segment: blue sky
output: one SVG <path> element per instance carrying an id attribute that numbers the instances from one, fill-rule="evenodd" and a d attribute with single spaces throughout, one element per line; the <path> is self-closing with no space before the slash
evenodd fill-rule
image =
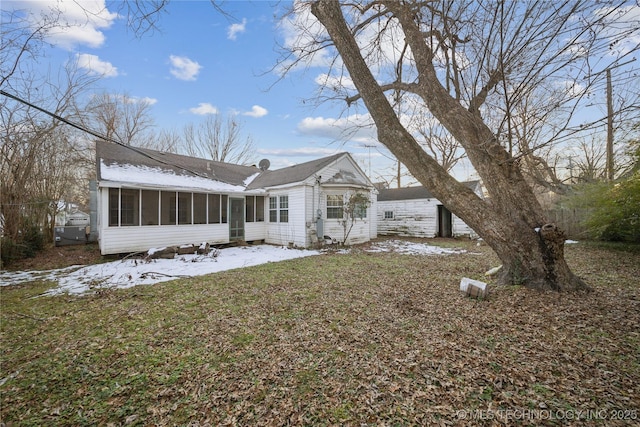
<path id="1" fill-rule="evenodd" d="M 63 13 L 59 16 L 60 29 L 49 34 L 45 55 L 38 66 L 54 70 L 71 61 L 87 72 L 102 76 L 96 91 L 125 94 L 133 98 L 149 100 L 157 128 L 173 129 L 180 132 L 185 124 L 202 122 L 209 114 L 236 115 L 246 136 L 251 136 L 257 149 L 256 160 L 268 158 L 275 169 L 344 151 L 349 151 L 374 181 L 395 176 L 395 160 L 376 140 L 374 128 L 361 128 L 344 143 L 344 130 L 367 121 L 368 116 L 364 110 L 345 112 L 343 103 L 317 105 L 313 99 L 327 70 L 327 57 L 320 54 L 302 68 L 289 72 L 283 79 L 273 70 L 282 54 L 279 46 L 286 46 L 296 37 L 300 37 L 282 17 L 291 5 L 292 1 L 223 1 L 227 16 L 216 10 L 209 1 L 171 1 L 158 21 L 159 30 L 136 37 L 127 26 L 118 1 L 92 0 L 57 0 Z M 2 10 L 23 9 L 36 16 L 49 10 L 54 0 L 2 0 Z M 453 174 L 458 180 L 477 179 L 472 168 L 463 163 L 455 168 Z M 312 27 L 311 21 L 298 14 L 297 19 Z M 602 58 L 602 68 L 611 63 L 612 58 Z M 349 85 L 349 76 L 342 76 L 341 84 Z M 416 182 L 404 177 L 402 185 Z"/>
<path id="2" fill-rule="evenodd" d="M 126 27 L 126 19 L 118 15 L 117 5 L 99 0 L 82 4 L 85 12 L 72 1 L 63 0 L 61 22 L 72 26 L 50 36 L 43 67 L 61 67 L 68 61 L 76 61 L 82 69 L 103 76 L 96 91 L 124 93 L 131 97 L 147 99 L 152 104 L 151 111 L 157 126 L 180 131 L 187 122 L 198 123 L 208 114 L 237 115 L 245 135 L 251 135 L 257 149 L 256 159 L 269 158 L 273 169 L 333 154 L 339 151 L 349 151 L 368 174 L 370 157 L 374 179 L 379 172 L 393 175 L 393 162 L 367 146 L 376 143 L 373 130 L 361 132 L 348 142 L 339 141 L 342 107 L 335 105 L 318 106 L 311 101 L 317 88 L 315 80 L 324 70 L 312 67 L 290 73 L 282 81 L 273 69 L 281 55 L 278 46 L 284 44 L 290 35 L 280 19 L 291 3 L 266 1 L 227 1 L 222 4 L 229 16 L 222 15 L 207 1 L 171 1 L 158 22 L 159 30 L 137 37 Z M 36 14 L 50 7 L 51 1 L 4 1 L 3 8 L 26 9 Z"/>

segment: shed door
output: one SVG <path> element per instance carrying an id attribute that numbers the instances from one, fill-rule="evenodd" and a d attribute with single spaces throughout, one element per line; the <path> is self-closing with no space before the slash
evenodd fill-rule
<path id="1" fill-rule="evenodd" d="M 447 208 L 442 205 L 438 205 L 438 237 L 452 237 L 452 214 Z"/>
<path id="2" fill-rule="evenodd" d="M 230 208 L 229 222 L 230 232 L 230 240 L 233 241 L 240 240 L 244 240 L 244 231 L 245 209 L 245 202 L 244 198 L 229 198 Z"/>

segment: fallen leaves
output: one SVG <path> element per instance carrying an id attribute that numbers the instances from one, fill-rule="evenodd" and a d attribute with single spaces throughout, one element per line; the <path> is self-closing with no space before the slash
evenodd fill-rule
<path id="1" fill-rule="evenodd" d="M 144 299 L 137 288 L 66 300 L 61 297 L 26 299 L 39 289 L 2 289 L 3 306 L 2 341 L 2 422 L 23 423 L 142 425 L 210 424 L 215 425 L 476 425 L 551 424 L 553 420 L 523 417 L 526 410 L 566 416 L 567 411 L 630 411 L 640 409 L 639 256 L 574 245 L 567 249 L 570 263 L 596 290 L 585 295 L 530 291 L 521 287 L 496 288 L 488 300 L 470 300 L 459 293 L 459 278 L 476 272 L 479 277 L 498 260 L 486 247 L 468 247 L 483 254 L 460 253 L 439 257 L 378 253 L 330 254 L 146 287 Z M 606 425 L 631 425 L 631 411 L 626 419 L 606 419 Z M 10 313 L 33 313 L 54 321 L 43 322 Z M 468 419 L 473 410 L 482 411 L 486 418 Z M 604 420 L 580 419 L 581 424 L 601 424 Z M 510 410 L 511 418 L 496 415 Z"/>

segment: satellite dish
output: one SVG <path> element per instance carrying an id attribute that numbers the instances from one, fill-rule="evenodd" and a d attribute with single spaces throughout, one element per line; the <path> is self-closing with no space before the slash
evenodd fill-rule
<path id="1" fill-rule="evenodd" d="M 259 169 L 262 171 L 267 171 L 270 166 L 270 161 L 267 159 L 262 159 L 259 163 Z"/>

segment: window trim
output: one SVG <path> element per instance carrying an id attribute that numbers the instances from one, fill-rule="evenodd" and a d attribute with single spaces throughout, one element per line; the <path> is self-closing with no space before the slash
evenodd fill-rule
<path id="1" fill-rule="evenodd" d="M 289 194 L 283 195 L 269 196 L 269 223 L 289 223 Z"/>
<path id="2" fill-rule="evenodd" d="M 278 199 L 279 205 L 279 213 L 278 222 L 283 223 L 288 223 L 289 221 L 289 199 L 288 195 L 280 195 Z"/>
<path id="3" fill-rule="evenodd" d="M 336 220 L 340 220 L 344 219 L 344 210 L 345 198 L 344 194 L 326 194 L 326 217 L 328 220 L 332 219 Z"/>

